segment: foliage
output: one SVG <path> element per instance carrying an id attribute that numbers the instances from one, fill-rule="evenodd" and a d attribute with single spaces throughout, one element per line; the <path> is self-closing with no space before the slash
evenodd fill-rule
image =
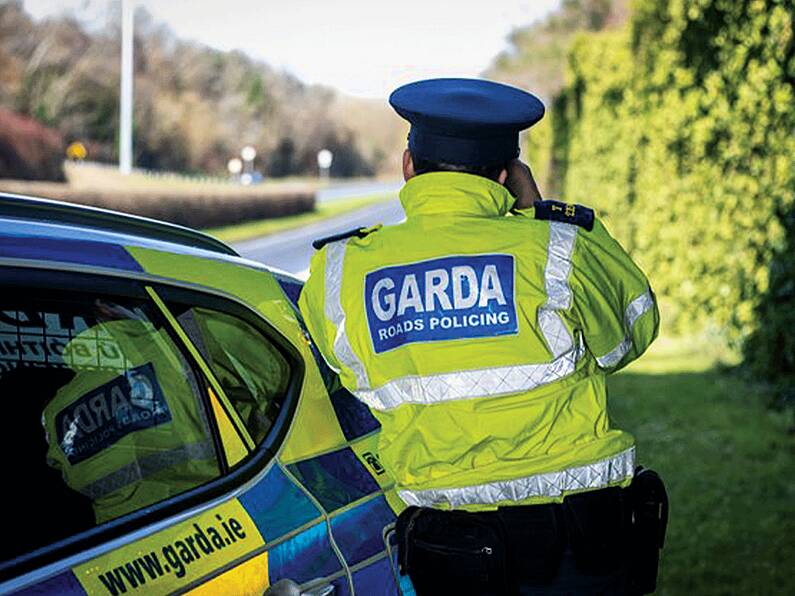
<path id="1" fill-rule="evenodd" d="M 113 186 L 111 181 L 122 177 L 115 167 L 105 166 L 109 169 L 107 182 L 89 186 L 41 182 L 24 182 L 16 180 L 0 180 L 0 191 L 41 197 L 128 213 L 196 228 L 232 225 L 250 221 L 291 216 L 312 212 L 315 207 L 315 189 L 312 185 L 284 182 L 274 182 L 248 186 L 230 184 L 224 180 L 193 181 L 167 176 L 149 181 L 135 180 L 136 173 Z M 70 178 L 69 170 L 77 166 L 65 164 Z"/>
<path id="2" fill-rule="evenodd" d="M 60 166 L 64 148 L 63 140 L 57 131 L 46 127 L 32 119 L 24 117 L 0 107 L 0 178 L 14 175 L 18 178 L 29 180 L 44 179 L 57 180 L 64 179 Z"/>
<path id="3" fill-rule="evenodd" d="M 795 203 L 795 174 L 791 165 L 795 147 L 795 94 L 795 51 L 792 6 L 785 0 L 677 0 L 667 3 L 638 0 L 628 29 L 580 35 L 572 47 L 561 115 L 566 134 L 556 134 L 555 154 L 563 156 L 563 187 L 565 200 L 595 205 L 606 217 L 611 228 L 651 275 L 653 285 L 670 307 L 669 325 L 679 331 L 711 325 L 725 330 L 728 340 L 741 340 L 760 325 L 759 310 L 754 311 L 768 288 L 771 261 L 784 249 L 785 231 L 782 218 Z"/>
<path id="4" fill-rule="evenodd" d="M 628 17 L 627 0 L 564 0 L 558 10 L 554 11 L 546 18 L 528 26 L 515 29 L 509 37 L 509 49 L 500 54 L 485 74 L 490 78 L 527 89 L 546 101 L 547 117 L 525 134 L 524 144 L 526 151 L 524 157 L 530 164 L 542 191 L 549 195 L 559 194 L 561 177 L 560 168 L 562 164 L 560 156 L 554 153 L 559 144 L 553 142 L 553 135 L 559 135 L 564 124 L 557 116 L 556 107 L 565 91 L 564 86 L 565 68 L 572 45 L 578 33 L 584 31 L 612 30 L 623 25 Z"/>
<path id="5" fill-rule="evenodd" d="M 316 153 L 322 148 L 330 148 L 335 155 L 331 176 L 368 175 L 394 166 L 384 158 L 397 153 L 406 138 L 399 139 L 402 124 L 384 103 L 347 99 L 324 87 L 305 85 L 287 74 L 275 70 L 236 51 L 224 52 L 177 39 L 170 30 L 154 22 L 144 10 L 136 10 L 134 147 L 136 164 L 144 168 L 225 174 L 227 159 L 237 155 L 244 145 L 251 144 L 258 148 L 257 168 L 267 175 L 317 174 Z M 78 139 L 89 146 L 89 159 L 102 161 L 115 158 L 118 128 L 119 32 L 117 15 L 103 28 L 88 30 L 68 16 L 33 22 L 19 0 L 0 2 L 0 104 L 57 129 L 68 143 Z M 293 145 L 290 159 L 276 149 L 289 142 Z M 377 133 L 371 138 L 361 122 Z"/>
<path id="6" fill-rule="evenodd" d="M 795 321 L 795 232 L 795 208 L 789 211 L 783 219 L 786 231 L 786 242 L 783 248 L 775 254 L 770 267 L 770 278 L 768 291 L 762 298 L 755 312 L 759 324 L 743 346 L 745 362 L 750 373 L 757 378 L 769 380 L 772 385 L 774 406 L 795 406 Z"/>
<path id="7" fill-rule="evenodd" d="M 530 165 L 533 176 L 538 182 L 541 192 L 548 194 L 555 178 L 553 173 L 552 142 L 553 128 L 551 118 L 547 117 L 539 122 L 525 134 L 524 145 L 524 153 L 519 157 Z"/>
<path id="8" fill-rule="evenodd" d="M 525 88 L 550 101 L 564 85 L 565 66 L 572 41 L 576 33 L 583 31 L 597 31 L 614 28 L 624 23 L 627 17 L 627 0 L 562 0 L 560 8 L 541 21 L 514 30 L 509 37 L 509 48 L 496 57 L 486 75 Z"/>

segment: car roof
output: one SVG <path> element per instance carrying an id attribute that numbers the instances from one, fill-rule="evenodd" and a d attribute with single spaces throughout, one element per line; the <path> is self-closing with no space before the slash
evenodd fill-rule
<path id="1" fill-rule="evenodd" d="M 213 237 L 193 229 L 166 222 L 114 211 L 58 201 L 0 192 L 0 257 L 72 262 L 123 270 L 138 269 L 137 265 L 130 267 L 131 259 L 124 247 L 137 246 L 174 254 L 189 255 L 227 262 L 271 273 L 281 284 L 303 286 L 303 281 L 286 271 L 241 257 L 234 248 Z"/>

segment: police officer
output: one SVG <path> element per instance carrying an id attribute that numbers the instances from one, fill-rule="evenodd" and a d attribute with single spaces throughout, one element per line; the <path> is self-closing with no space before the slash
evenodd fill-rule
<path id="1" fill-rule="evenodd" d="M 407 508 L 397 522 L 401 565 L 420 594 L 628 593 L 642 589 L 631 579 L 634 534 L 631 490 L 636 461 L 633 436 L 610 425 L 606 407 L 605 377 L 639 357 L 657 335 L 659 314 L 646 277 L 588 207 L 541 200 L 528 168 L 518 161 L 518 133 L 541 119 L 545 108 L 535 96 L 518 89 L 483 80 L 441 79 L 416 82 L 399 88 L 390 97 L 391 106 L 412 125 L 402 165 L 406 183 L 399 195 L 407 220 L 396 226 L 358 230 L 320 243 L 299 303 L 306 323 L 323 356 L 353 394 L 368 405 L 381 424 L 379 454 Z"/>
<path id="2" fill-rule="evenodd" d="M 91 500 L 96 523 L 100 524 L 168 498 L 215 478 L 220 474 L 207 419 L 183 363 L 177 355 L 165 329 L 158 329 L 135 311 L 115 304 L 97 302 L 96 308 L 100 321 L 74 337 L 64 350 L 65 360 L 76 373 L 73 379 L 61 388 L 45 407 L 42 417 L 48 443 L 47 462 L 54 468 L 60 470 L 67 485 Z M 113 366 L 96 367 L 103 359 L 103 354 L 114 354 Z M 88 357 L 80 357 L 80 346 L 90 353 Z"/>

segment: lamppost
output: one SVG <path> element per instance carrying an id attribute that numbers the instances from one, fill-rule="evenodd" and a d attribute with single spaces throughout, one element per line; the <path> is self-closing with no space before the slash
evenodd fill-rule
<path id="1" fill-rule="evenodd" d="M 121 173 L 126 175 L 131 172 L 133 159 L 132 142 L 133 108 L 133 60 L 134 18 L 134 0 L 122 0 L 122 31 L 120 81 L 119 168 Z"/>

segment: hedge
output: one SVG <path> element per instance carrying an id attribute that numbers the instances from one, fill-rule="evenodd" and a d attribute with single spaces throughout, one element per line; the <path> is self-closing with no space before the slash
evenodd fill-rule
<path id="1" fill-rule="evenodd" d="M 315 188 L 296 185 L 275 188 L 239 187 L 237 191 L 230 185 L 221 191 L 209 184 L 205 189 L 200 185 L 191 190 L 159 188 L 145 189 L 74 189 L 65 184 L 23 183 L 12 181 L 0 181 L 0 191 L 30 195 L 125 212 L 196 228 L 210 228 L 250 221 L 292 215 L 312 211 L 315 206 Z"/>
<path id="2" fill-rule="evenodd" d="M 776 258 L 792 262 L 795 258 L 787 250 L 786 222 L 795 208 L 795 92 L 795 53 L 792 4 L 784 0 L 637 0 L 629 26 L 621 31 L 581 34 L 571 49 L 565 89 L 556 103 L 552 153 L 558 161 L 563 200 L 596 206 L 615 235 L 628 247 L 650 276 L 655 289 L 667 305 L 669 330 L 686 331 L 715 327 L 731 342 L 737 343 L 755 333 L 756 350 L 745 349 L 747 358 L 755 357 L 762 328 L 772 326 L 772 336 L 780 332 L 782 306 L 770 308 L 771 265 Z M 795 342 L 787 343 L 789 365 L 795 360 Z M 780 370 L 780 365 L 755 363 L 757 370 Z M 792 290 L 788 290 L 788 309 L 795 308 Z M 780 287 L 776 305 L 781 303 L 783 292 Z"/>

